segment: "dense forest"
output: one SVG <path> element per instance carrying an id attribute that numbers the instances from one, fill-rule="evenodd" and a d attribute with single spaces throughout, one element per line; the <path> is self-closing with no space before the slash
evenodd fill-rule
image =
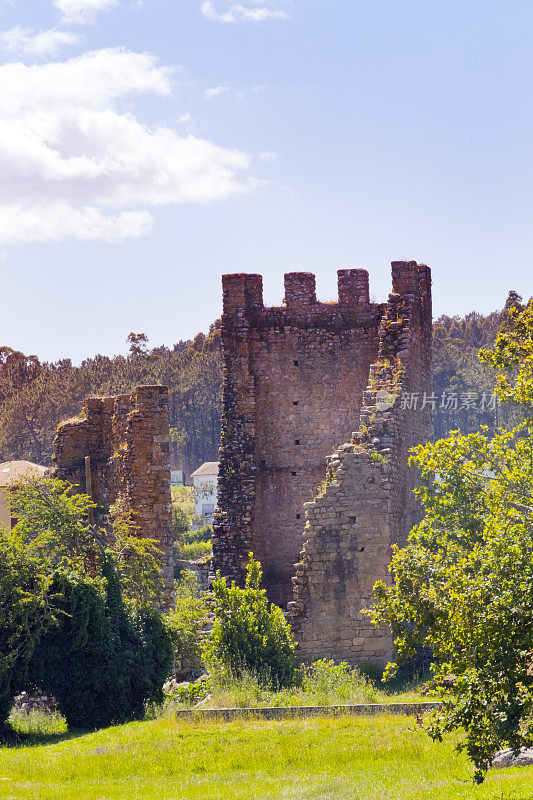
<path id="1" fill-rule="evenodd" d="M 434 419 L 435 429 L 435 438 L 441 438 L 456 428 L 466 434 L 478 430 L 480 425 L 487 425 L 490 431 L 494 431 L 499 425 L 511 423 L 513 419 L 513 409 L 496 404 L 496 399 L 493 394 L 494 382 L 494 371 L 478 359 L 479 349 L 491 347 L 499 330 L 507 324 L 508 312 L 512 306 L 522 307 L 522 299 L 515 291 L 510 291 L 502 309 L 484 316 L 476 312 L 471 312 L 464 317 L 442 315 L 433 324 L 433 368 L 435 407 Z"/>
<path id="2" fill-rule="evenodd" d="M 83 398 L 93 395 L 109 395 L 127 392 L 141 383 L 161 383 L 169 386 L 173 465 L 182 467 L 187 475 L 205 460 L 216 460 L 220 434 L 222 363 L 219 325 L 215 322 L 207 336 L 199 333 L 193 341 L 180 342 L 172 347 L 149 348 L 146 335 L 131 333 L 128 337 L 129 353 L 111 358 L 98 355 L 74 367 L 69 359 L 43 364 L 34 356 L 27 356 L 6 346 L 0 348 L 0 461 L 23 459 L 45 464 L 51 464 L 52 444 L 56 428 L 60 422 L 79 414 Z M 503 309 L 484 316 L 474 311 L 463 317 L 441 316 L 434 324 L 434 381 L 435 435 L 440 438 L 456 427 L 468 433 L 485 423 L 491 430 L 512 416 L 512 411 L 496 405 L 492 396 L 493 377 L 489 368 L 480 363 L 477 357 L 479 349 L 492 344 L 499 328 L 505 323 L 509 306 L 522 303 L 516 292 L 510 292 Z"/>

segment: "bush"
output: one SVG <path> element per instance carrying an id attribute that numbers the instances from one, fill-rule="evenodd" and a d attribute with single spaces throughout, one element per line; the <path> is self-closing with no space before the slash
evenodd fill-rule
<path id="1" fill-rule="evenodd" d="M 104 581 L 74 574 L 57 573 L 54 583 L 56 622 L 42 637 L 33 654 L 28 666 L 28 684 L 54 696 L 69 726 L 88 728 L 100 727 L 143 717 L 146 701 L 162 701 L 162 686 L 170 671 L 172 652 L 169 636 L 159 615 L 149 609 L 133 612 L 124 604 L 117 575 L 109 557 L 102 570 Z"/>
<path id="2" fill-rule="evenodd" d="M 377 702 L 377 696 L 374 688 L 369 680 L 355 667 L 350 667 L 345 661 L 337 664 L 330 660 L 322 659 L 305 668 L 303 682 L 303 691 L 313 696 L 314 701 L 318 704 L 344 703 L 349 701 L 366 702 Z"/>
<path id="3" fill-rule="evenodd" d="M 189 519 L 185 511 L 178 506 L 174 505 L 172 507 L 172 537 L 175 542 L 179 542 L 184 534 L 188 532 L 190 528 L 190 524 Z"/>
<path id="4" fill-rule="evenodd" d="M 132 536 L 130 523 L 115 528 L 114 550 L 106 550 L 103 533 L 88 523 L 88 512 L 94 505 L 88 496 L 71 494 L 71 487 L 62 481 L 46 479 L 23 481 L 12 496 L 12 507 L 19 520 L 11 533 L 0 533 L 0 723 L 7 719 L 15 692 L 34 687 L 54 696 L 69 725 L 94 727 L 141 717 L 147 701 L 162 699 L 162 686 L 170 671 L 172 660 L 171 640 L 160 613 L 154 607 L 160 581 L 160 571 L 150 540 Z M 123 588 L 131 594 L 128 601 L 123 601 Z"/>
<path id="5" fill-rule="evenodd" d="M 182 536 L 180 541 L 184 544 L 191 544 L 199 542 L 210 543 L 213 535 L 213 528 L 209 525 L 205 525 L 197 529 L 186 531 Z"/>
<path id="6" fill-rule="evenodd" d="M 194 682 L 183 683 L 170 688 L 166 695 L 166 699 L 172 702 L 184 705 L 191 706 L 195 705 L 209 697 L 212 690 L 212 682 L 208 675 L 204 675 Z"/>
<path id="7" fill-rule="evenodd" d="M 211 525 L 205 525 L 197 529 L 183 531 L 175 541 L 176 554 L 178 558 L 190 560 L 200 558 L 211 555 L 212 549 L 211 541 L 213 530 Z"/>
<path id="8" fill-rule="evenodd" d="M 33 551 L 26 547 L 20 537 L 0 531 L 0 726 L 8 718 L 16 690 L 20 685 L 27 663 L 44 630 L 54 622 L 54 615 L 50 605 L 51 581 L 49 566 L 40 553 Z"/>
<path id="9" fill-rule="evenodd" d="M 203 670 L 202 648 L 203 650 L 202 631 L 205 627 L 207 608 L 204 598 L 197 598 L 197 580 L 192 572 L 185 570 L 181 574 L 183 578 L 175 583 L 175 605 L 173 610 L 166 615 L 166 622 L 171 637 L 174 650 L 174 664 L 176 680 L 184 680 Z"/>
<path id="10" fill-rule="evenodd" d="M 230 587 L 218 572 L 213 587 L 215 621 L 212 633 L 206 645 L 205 656 L 213 669 L 236 676 L 242 675 L 247 670 L 257 677 L 260 683 L 275 690 L 293 685 L 299 680 L 300 676 L 295 655 L 295 645 L 290 628 L 281 610 L 272 603 L 269 608 L 265 590 L 260 588 L 262 573 L 260 565 L 250 553 L 245 586 L 242 590 L 233 581 Z"/>

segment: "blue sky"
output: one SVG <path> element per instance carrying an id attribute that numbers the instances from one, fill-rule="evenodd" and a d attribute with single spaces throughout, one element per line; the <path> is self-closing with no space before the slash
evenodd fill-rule
<path id="1" fill-rule="evenodd" d="M 501 308 L 509 288 L 531 295 L 533 176 L 532 140 L 533 8 L 531 2 L 461 0 L 234 0 L 0 0 L 0 86 L 0 265 L 3 279 L 2 342 L 47 360 L 122 352 L 129 331 L 145 331 L 153 345 L 171 344 L 206 329 L 221 311 L 220 275 L 226 272 L 262 272 L 267 304 L 281 304 L 284 271 L 315 271 L 319 299 L 335 299 L 337 268 L 367 267 L 375 300 L 384 300 L 390 290 L 390 260 L 406 258 L 428 263 L 433 269 L 435 315 Z"/>

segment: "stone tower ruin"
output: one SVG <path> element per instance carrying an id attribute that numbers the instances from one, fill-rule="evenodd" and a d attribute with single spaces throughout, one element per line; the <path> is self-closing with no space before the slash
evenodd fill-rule
<path id="1" fill-rule="evenodd" d="M 286 274 L 284 306 L 265 309 L 262 298 L 262 277 L 251 274 L 223 275 L 222 337 L 225 369 L 218 498 L 213 537 L 214 567 L 240 584 L 250 550 L 263 566 L 268 598 L 287 607 L 303 659 L 332 658 L 358 663 L 369 660 L 381 665 L 391 654 L 390 633 L 373 629 L 359 611 L 371 598 L 371 588 L 378 578 L 386 579 L 392 543 L 403 543 L 419 514 L 413 490 L 416 478 L 408 463 L 408 449 L 429 439 L 432 432 L 431 357 L 431 276 L 428 266 L 403 261 L 392 263 L 392 292 L 387 303 L 370 303 L 368 273 L 363 270 L 338 270 L 338 303 L 317 302 L 314 275 L 307 273 Z"/>
<path id="2" fill-rule="evenodd" d="M 103 522 L 112 505 L 120 499 L 126 511 L 132 512 L 141 536 L 157 540 L 159 548 L 164 582 L 168 603 L 173 589 L 173 550 L 171 532 L 171 510 L 169 446 L 168 387 L 157 385 L 141 385 L 130 394 L 108 397 L 91 397 L 84 401 L 81 419 L 62 423 L 58 428 L 54 443 L 55 474 L 91 496 L 97 506 L 98 521 Z"/>

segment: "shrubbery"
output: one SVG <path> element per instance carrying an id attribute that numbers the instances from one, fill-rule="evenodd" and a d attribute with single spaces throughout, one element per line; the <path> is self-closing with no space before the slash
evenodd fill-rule
<path id="1" fill-rule="evenodd" d="M 170 671 L 172 660 L 172 645 L 162 617 L 150 601 L 151 591 L 136 600 L 123 598 L 122 574 L 130 591 L 138 585 L 138 575 L 153 574 L 154 558 L 144 540 L 138 543 L 123 530 L 117 540 L 128 546 L 116 552 L 105 547 L 102 534 L 87 523 L 87 513 L 92 504 L 87 496 L 70 494 L 70 486 L 52 479 L 22 483 L 12 502 L 19 521 L 11 533 L 0 533 L 0 720 L 6 720 L 16 690 L 36 688 L 53 695 L 70 726 L 95 727 L 142 717 L 146 701 L 162 700 L 162 686 Z M 157 581 L 148 585 L 157 597 Z"/>
<path id="2" fill-rule="evenodd" d="M 241 589 L 233 583 L 228 587 L 226 580 L 218 574 L 213 586 L 215 620 L 213 630 L 205 650 L 206 661 L 220 672 L 238 676 L 247 670 L 256 676 L 260 683 L 273 689 L 277 689 L 293 685 L 298 681 L 299 672 L 291 630 L 281 610 L 273 604 L 269 606 L 265 590 L 260 588 L 262 573 L 260 564 L 250 555 L 247 571 L 245 587 Z"/>
<path id="3" fill-rule="evenodd" d="M 175 655 L 174 671 L 177 680 L 184 680 L 202 672 L 204 666 L 202 655 L 203 642 L 201 636 L 202 629 L 205 627 L 207 608 L 205 600 L 197 597 L 197 580 L 192 572 L 184 570 L 180 581 L 175 582 L 175 601 L 174 608 L 166 617 L 166 622 L 172 639 Z"/>
<path id="4" fill-rule="evenodd" d="M 321 659 L 305 668 L 302 684 L 303 691 L 312 696 L 316 704 L 323 705 L 343 703 L 351 701 L 355 702 L 354 698 L 363 698 L 363 702 L 376 702 L 376 691 L 370 680 L 363 675 L 358 668 L 349 666 L 345 661 L 337 664 L 331 660 Z"/>
<path id="5" fill-rule="evenodd" d="M 0 724 L 7 719 L 16 690 L 19 677 L 40 638 L 42 632 L 54 619 L 50 603 L 50 593 L 51 579 L 42 558 L 29 550 L 17 536 L 0 532 Z"/>
<path id="6" fill-rule="evenodd" d="M 181 534 L 175 545 L 176 554 L 178 558 L 183 559 L 190 560 L 202 558 L 210 556 L 212 552 L 212 547 L 211 542 L 213 531 L 212 526 L 205 525 L 194 530 L 188 530 Z"/>
<path id="7" fill-rule="evenodd" d="M 211 542 L 212 534 L 212 526 L 203 524 L 203 518 L 194 514 L 194 492 L 193 487 L 183 486 L 174 486 L 172 490 L 172 533 L 176 555 L 178 559 L 191 560 L 210 556 L 212 552 Z"/>
<path id="8" fill-rule="evenodd" d="M 58 573 L 52 586 L 56 620 L 42 636 L 27 667 L 28 684 L 54 696 L 69 726 L 95 728 L 143 717 L 146 701 L 162 701 L 162 686 L 171 669 L 172 649 L 160 615 L 149 609 L 135 611 L 124 604 L 117 574 L 109 557 L 102 568 L 103 581 Z"/>

